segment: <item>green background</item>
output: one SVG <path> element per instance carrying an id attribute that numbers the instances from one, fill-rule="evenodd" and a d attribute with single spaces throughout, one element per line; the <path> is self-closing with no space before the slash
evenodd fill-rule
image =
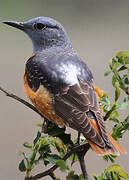
<path id="1" fill-rule="evenodd" d="M 36 0 L 0 0 L 0 51 L 1 55 L 0 60 L 0 85 L 7 89 L 24 98 L 27 99 L 24 93 L 23 82 L 24 67 L 25 61 L 32 55 L 32 44 L 28 37 L 20 31 L 5 25 L 1 22 L 7 20 L 24 21 L 37 16 L 50 16 L 62 23 L 66 29 L 71 39 L 74 48 L 86 62 L 92 71 L 95 79 L 95 83 L 102 89 L 108 92 L 112 97 L 113 95 L 110 79 L 103 76 L 104 72 L 108 67 L 108 62 L 117 51 L 122 50 L 129 50 L 129 0 L 120 0 Z M 36 114 L 21 104 L 13 100 L 6 97 L 0 92 L 0 179 L 6 180 L 8 179 L 19 180 L 24 179 L 24 174 L 20 173 L 18 169 L 18 165 L 21 158 L 18 154 L 19 151 L 24 149 L 22 145 L 25 141 L 31 142 L 36 134 L 38 128 L 35 126 L 38 122 L 42 122 L 41 118 Z M 88 171 L 91 175 L 95 173 L 100 173 L 108 164 L 90 150 L 87 155 L 86 159 L 86 163 Z M 129 154 L 125 155 L 121 155 L 117 160 L 117 163 L 120 163 L 129 173 Z M 129 152 L 128 140 L 129 136 L 125 135 L 123 138 L 121 143 L 126 149 Z M 78 172 L 80 172 L 79 168 L 74 163 L 73 167 Z M 110 125 L 107 121 L 107 127 L 110 131 Z M 72 131 L 74 138 L 77 132 Z M 37 170 L 37 172 L 44 170 L 42 168 Z M 45 177 L 44 179 L 49 179 L 49 177 Z M 69 128 L 68 131 L 72 132 Z M 62 180 L 64 175 L 63 173 Z M 59 171 L 57 171 L 58 175 Z"/>

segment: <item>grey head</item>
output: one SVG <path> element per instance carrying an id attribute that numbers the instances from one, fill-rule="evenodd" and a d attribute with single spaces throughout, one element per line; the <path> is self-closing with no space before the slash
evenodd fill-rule
<path id="1" fill-rule="evenodd" d="M 23 31 L 31 38 L 33 45 L 33 52 L 40 51 L 44 49 L 50 48 L 53 47 L 55 48 L 60 46 L 64 48 L 68 45 L 70 49 L 71 48 L 71 44 L 68 36 L 65 30 L 61 24 L 55 20 L 51 18 L 41 16 L 43 17 L 40 17 L 34 18 L 28 21 L 24 22 L 6 21 L 2 23 L 12 26 L 19 29 Z"/>

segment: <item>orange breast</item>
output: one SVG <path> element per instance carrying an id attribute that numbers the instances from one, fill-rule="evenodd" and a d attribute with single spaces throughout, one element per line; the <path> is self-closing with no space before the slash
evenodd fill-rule
<path id="1" fill-rule="evenodd" d="M 26 73 L 25 72 L 24 79 L 24 86 L 25 92 L 32 102 L 39 112 L 45 117 L 49 120 L 56 124 L 61 125 L 59 126 L 64 126 L 65 124 L 63 120 L 58 116 L 56 115 L 52 105 L 52 97 L 51 95 L 43 86 L 39 88 L 36 92 L 32 91 L 30 87 L 28 85 L 26 77 Z"/>

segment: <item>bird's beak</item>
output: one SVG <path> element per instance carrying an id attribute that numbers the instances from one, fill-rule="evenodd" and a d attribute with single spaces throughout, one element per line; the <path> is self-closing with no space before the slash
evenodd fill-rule
<path id="1" fill-rule="evenodd" d="M 8 21 L 7 21 L 3 22 L 3 23 L 16 28 L 24 31 L 25 29 L 24 23 L 22 22 Z"/>

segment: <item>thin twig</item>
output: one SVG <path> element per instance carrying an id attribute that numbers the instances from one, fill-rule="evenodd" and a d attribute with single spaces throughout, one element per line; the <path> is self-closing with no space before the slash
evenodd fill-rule
<path id="1" fill-rule="evenodd" d="M 62 159 L 65 161 L 74 153 L 76 152 L 78 156 L 80 164 L 82 171 L 83 174 L 86 179 L 87 180 L 88 180 L 89 177 L 86 170 L 84 159 L 84 157 L 87 151 L 89 150 L 90 146 L 87 142 L 87 144 L 77 145 L 79 146 L 75 145 L 75 147 L 73 143 L 72 142 L 72 147 L 70 151 L 67 153 L 65 155 Z M 21 98 L 17 96 L 12 93 L 10 93 L 1 87 L 0 86 L 0 91 L 1 91 L 6 94 L 6 96 L 10 97 L 18 101 L 28 107 L 34 111 L 42 117 L 44 118 L 42 114 L 31 104 Z M 55 176 L 53 172 L 59 167 L 56 165 L 55 165 L 53 166 L 49 169 L 43 172 L 29 178 L 25 178 L 25 180 L 36 180 L 48 175 L 51 176 L 54 180 L 55 178 Z"/>
<path id="2" fill-rule="evenodd" d="M 91 146 L 87 143 L 85 147 L 80 151 L 78 151 L 76 152 L 79 160 L 80 165 L 83 175 L 86 180 L 90 180 L 90 178 L 87 172 L 84 158 L 90 147 Z"/>
<path id="3" fill-rule="evenodd" d="M 55 180 L 56 180 L 56 177 L 54 173 L 53 172 L 49 174 L 52 179 Z"/>
<path id="4" fill-rule="evenodd" d="M 21 98 L 17 96 L 12 93 L 8 92 L 0 86 L 0 91 L 4 92 L 6 95 L 7 96 L 12 98 L 18 101 L 31 109 L 41 116 L 43 118 L 44 118 L 42 114 L 31 104 Z"/>
<path id="5" fill-rule="evenodd" d="M 89 149 L 90 145 L 87 143 L 85 144 L 79 145 L 71 148 L 71 150 L 65 154 L 63 158 L 61 159 L 65 161 L 73 154 L 73 153 L 78 152 L 80 151 L 81 153 L 82 148 L 84 150 L 85 148 L 86 153 Z M 46 176 L 51 176 L 51 175 L 58 167 L 59 166 L 55 165 L 53 166 L 47 170 L 43 172 L 33 176 L 29 178 L 25 178 L 25 180 L 36 180 Z M 86 177 L 90 177 L 88 175 L 88 173 Z M 86 169 L 85 172 L 87 173 Z M 90 179 L 85 179 L 88 180 Z M 84 176 L 85 178 L 85 175 Z"/>

